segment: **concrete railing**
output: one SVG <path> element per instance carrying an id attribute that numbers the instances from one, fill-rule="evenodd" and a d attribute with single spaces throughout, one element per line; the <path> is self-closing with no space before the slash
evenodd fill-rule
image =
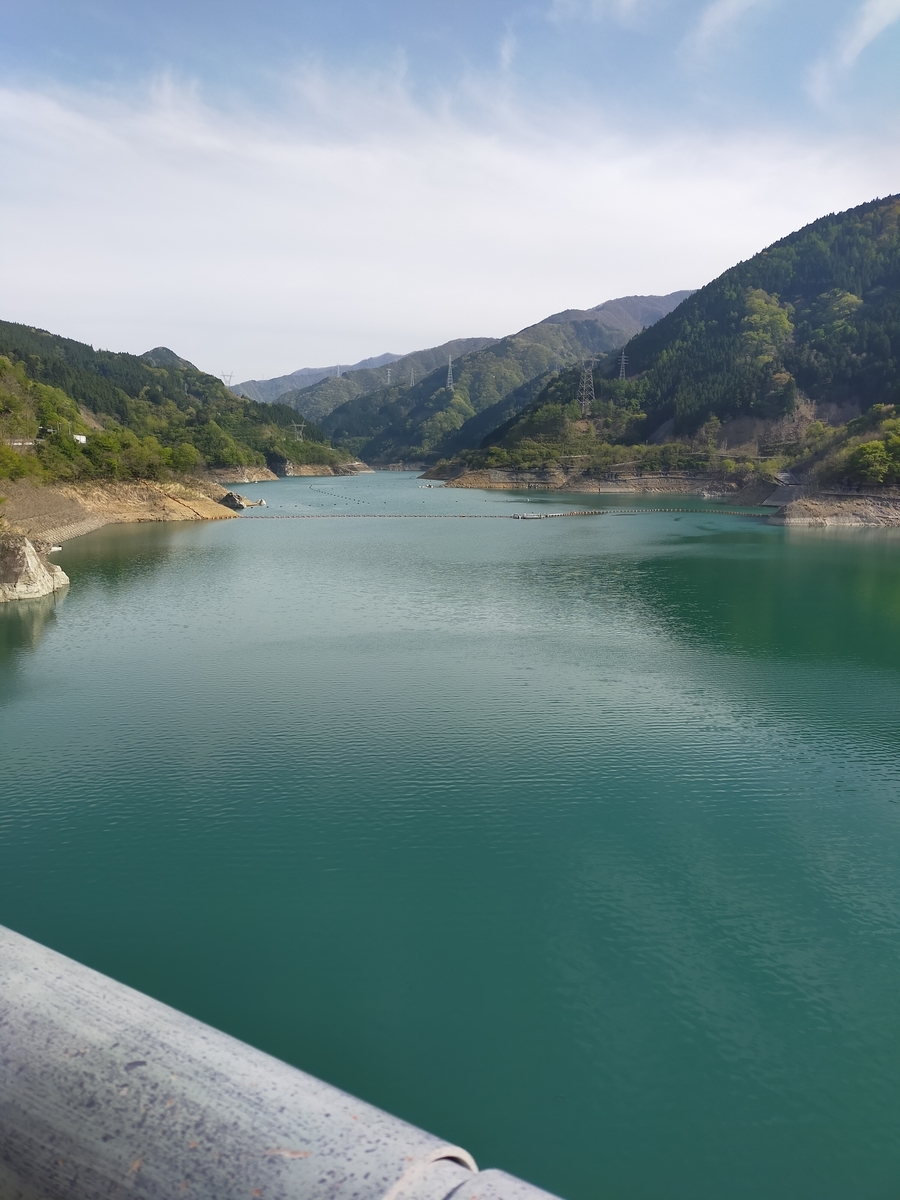
<path id="1" fill-rule="evenodd" d="M 0 1200 L 94 1200 L 112 1196 L 164 1200 L 450 1200 L 548 1200 L 548 1194 L 496 1169 L 479 1172 L 470 1154 L 12 931 L 0 927 Z"/>

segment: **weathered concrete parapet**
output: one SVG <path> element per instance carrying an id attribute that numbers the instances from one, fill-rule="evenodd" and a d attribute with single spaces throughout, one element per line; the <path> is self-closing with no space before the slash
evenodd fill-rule
<path id="1" fill-rule="evenodd" d="M 478 1200 L 553 1200 L 547 1194 L 499 1171 L 480 1172 L 466 1152 L 0 926 L 0 1196 L 5 1200 L 97 1200 L 125 1195 L 136 1200 L 168 1200 L 181 1196 L 212 1200 Z"/>
<path id="2" fill-rule="evenodd" d="M 0 535 L 0 602 L 24 599 L 37 599 L 51 594 L 68 586 L 69 579 L 59 566 L 48 562 L 36 549 L 28 538 L 20 534 L 5 533 Z"/>

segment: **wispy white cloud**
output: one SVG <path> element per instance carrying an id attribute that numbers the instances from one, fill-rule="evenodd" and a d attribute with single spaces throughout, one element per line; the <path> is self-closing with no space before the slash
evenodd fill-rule
<path id="1" fill-rule="evenodd" d="M 0 89 L 0 155 L 5 167 L 0 202 L 0 311 L 6 319 L 26 321 L 109 347 L 139 351 L 164 342 L 208 369 L 232 368 L 242 377 L 275 374 L 316 362 L 349 361 L 387 349 L 401 352 L 456 336 L 504 333 L 566 307 L 592 305 L 613 296 L 694 286 L 815 216 L 889 191 L 900 166 L 900 148 L 873 152 L 861 143 L 813 142 L 777 131 L 719 139 L 699 134 L 625 135 L 600 111 L 579 105 L 537 112 L 500 87 L 467 96 L 464 115 L 450 96 L 428 108 L 413 101 L 397 72 L 367 79 L 308 70 L 298 76 L 285 109 L 277 116 L 210 106 L 195 89 L 163 81 L 140 97 Z"/>
<path id="2" fill-rule="evenodd" d="M 694 53 L 702 54 L 708 51 L 723 37 L 732 32 L 746 13 L 764 4 L 768 0 L 714 0 L 703 11 L 695 27 L 685 40 L 684 48 Z"/>
<path id="3" fill-rule="evenodd" d="M 498 58 L 500 67 L 502 71 L 506 72 L 510 70 L 514 61 L 517 48 L 517 41 L 514 34 L 508 30 L 500 41 Z"/>
<path id="4" fill-rule="evenodd" d="M 900 20 L 900 0 L 865 0 L 858 8 L 851 24 L 838 42 L 833 53 L 819 60 L 811 69 L 809 79 L 809 90 L 815 100 L 824 104 L 830 97 L 837 78 L 854 67 L 862 53 L 891 26 Z"/>

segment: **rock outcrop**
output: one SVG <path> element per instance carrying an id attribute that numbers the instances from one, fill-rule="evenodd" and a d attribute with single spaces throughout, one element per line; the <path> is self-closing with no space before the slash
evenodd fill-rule
<path id="1" fill-rule="evenodd" d="M 236 483 L 250 483 L 274 481 L 279 477 L 267 467 L 252 467 L 216 468 L 210 469 L 205 472 L 207 478 L 214 483 L 221 485 Z"/>
<path id="2" fill-rule="evenodd" d="M 219 503 L 231 509 L 239 511 L 247 508 L 258 507 L 267 507 L 266 502 L 263 498 L 255 501 L 250 500 L 241 494 L 233 491 L 230 491 L 220 498 Z"/>
<path id="3" fill-rule="evenodd" d="M 373 469 L 365 463 L 360 461 L 348 461 L 336 465 L 308 463 L 304 464 L 296 464 L 285 459 L 279 467 L 279 475 L 286 477 L 343 476 L 351 476 L 363 473 L 370 473 Z"/>
<path id="4" fill-rule="evenodd" d="M 648 471 L 637 475 L 625 470 L 617 472 L 614 466 L 607 472 L 566 464 L 536 467 L 532 469 L 500 468 L 470 469 L 460 462 L 434 465 L 420 476 L 427 480 L 442 480 L 449 487 L 495 490 L 536 490 L 606 494 L 684 494 L 726 500 L 739 505 L 758 505 L 772 493 L 773 484 L 758 480 L 747 483 L 710 472 L 688 471 L 655 474 Z"/>
<path id="5" fill-rule="evenodd" d="M 809 495 L 786 504 L 778 513 L 769 518 L 769 524 L 793 526 L 827 527 L 831 526 L 858 527 L 900 527 L 900 496 L 887 494 L 846 494 L 822 493 L 817 495 Z"/>
<path id="6" fill-rule="evenodd" d="M 69 580 L 60 567 L 47 561 L 45 555 L 39 552 L 28 538 L 20 534 L 0 534 L 0 602 L 37 599 L 61 590 L 68 586 Z"/>

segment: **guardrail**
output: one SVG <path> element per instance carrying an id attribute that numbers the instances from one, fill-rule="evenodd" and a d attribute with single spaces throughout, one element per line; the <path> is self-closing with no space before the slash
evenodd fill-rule
<path id="1" fill-rule="evenodd" d="M 93 1200 L 112 1196 L 157 1200 L 446 1200 L 550 1200 L 549 1194 L 498 1170 L 479 1171 L 470 1154 L 14 932 L 0 926 L 0 1199 L 5 1200 Z"/>

